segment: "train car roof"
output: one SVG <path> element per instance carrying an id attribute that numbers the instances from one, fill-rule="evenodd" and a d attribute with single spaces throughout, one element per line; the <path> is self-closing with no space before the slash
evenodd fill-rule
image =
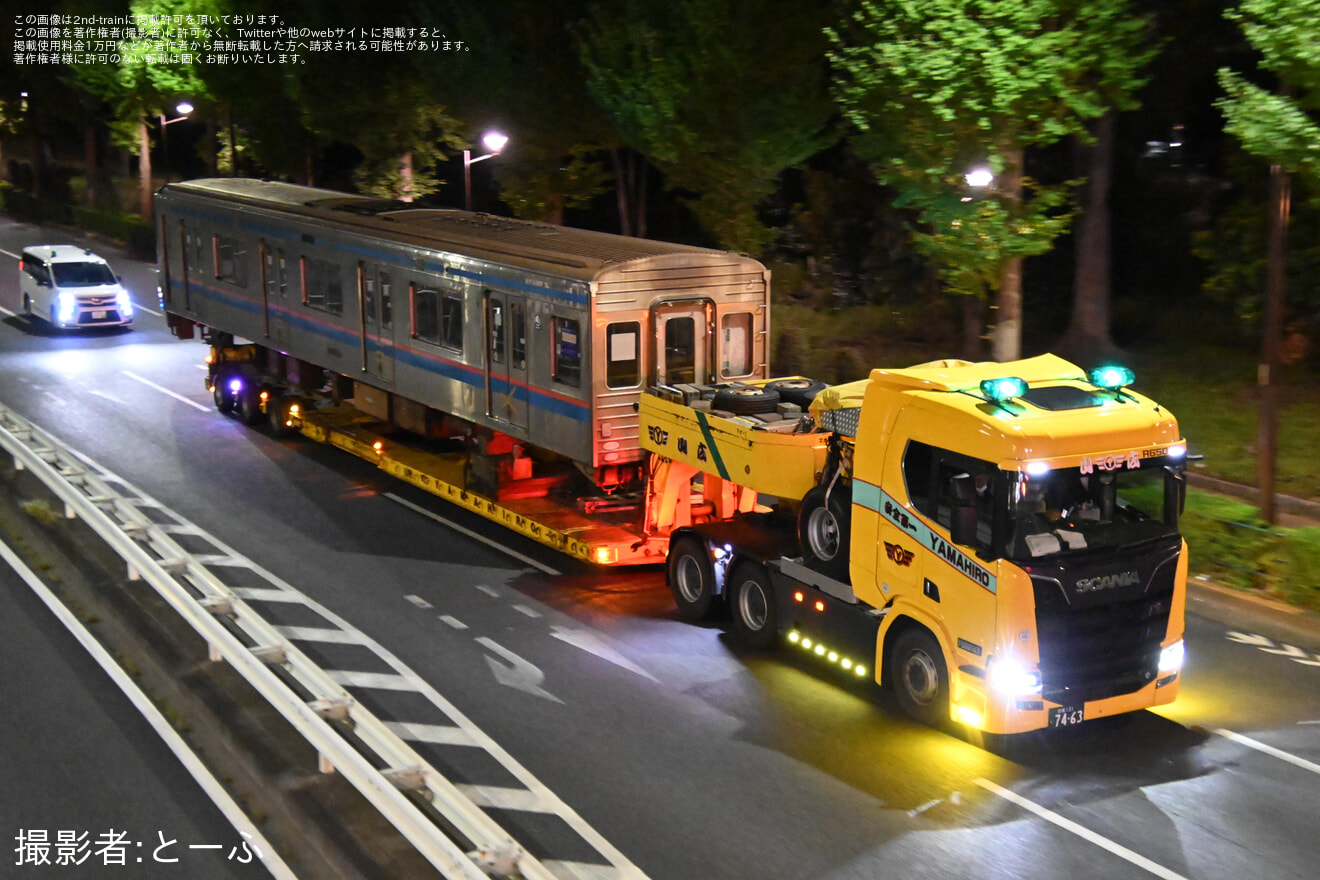
<path id="1" fill-rule="evenodd" d="M 284 211 L 327 222 L 344 229 L 368 231 L 388 238 L 438 250 L 454 250 L 470 256 L 514 263 L 589 282 L 598 278 L 602 270 L 625 263 L 632 263 L 705 265 L 739 260 L 754 263 L 753 258 L 724 251 L 450 209 L 419 208 L 401 201 L 352 194 L 282 182 L 240 178 L 214 178 L 171 183 L 162 190 L 162 196 L 176 192 L 211 197 L 232 204 Z"/>

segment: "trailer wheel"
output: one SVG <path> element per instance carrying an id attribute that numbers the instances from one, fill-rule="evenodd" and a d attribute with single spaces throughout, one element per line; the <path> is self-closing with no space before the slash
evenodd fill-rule
<path id="1" fill-rule="evenodd" d="M 913 628 L 901 634 L 894 646 L 890 670 L 898 701 L 905 714 L 919 722 L 932 727 L 938 726 L 949 718 L 949 683 L 947 669 L 939 643 L 925 630 Z"/>
<path id="2" fill-rule="evenodd" d="M 781 401 L 779 392 L 759 386 L 737 386 L 718 390 L 711 401 L 712 409 L 725 411 L 740 415 L 749 415 L 774 412 Z"/>
<path id="3" fill-rule="evenodd" d="M 251 426 L 257 425 L 263 419 L 260 397 L 261 389 L 253 383 L 246 382 L 236 395 L 237 412 L 241 421 L 245 424 Z"/>
<path id="4" fill-rule="evenodd" d="M 772 584 L 764 567 L 751 561 L 738 565 L 732 575 L 730 593 L 732 605 L 732 623 L 735 636 L 744 644 L 759 649 L 772 648 L 778 632 L 778 612 Z"/>
<path id="5" fill-rule="evenodd" d="M 681 617 L 690 621 L 706 620 L 714 616 L 719 607 L 718 598 L 714 593 L 715 581 L 713 569 L 708 552 L 703 542 L 693 536 L 684 536 L 673 542 L 669 552 L 668 580 Z"/>
<path id="6" fill-rule="evenodd" d="M 233 411 L 235 404 L 234 394 L 227 387 L 227 381 L 224 377 L 217 375 L 213 381 L 213 400 L 218 411 L 223 414 L 228 414 Z"/>
<path id="7" fill-rule="evenodd" d="M 836 580 L 849 582 L 849 552 L 851 513 L 851 490 L 837 485 L 827 496 L 826 487 L 818 486 L 810 490 L 803 499 L 799 512 L 798 523 L 799 540 L 807 563 L 810 567 Z"/>
<path id="8" fill-rule="evenodd" d="M 283 438 L 290 436 L 296 432 L 296 428 L 288 424 L 290 420 L 290 407 L 295 401 L 291 398 L 282 396 L 272 395 L 267 402 L 267 415 L 271 433 L 274 437 Z"/>

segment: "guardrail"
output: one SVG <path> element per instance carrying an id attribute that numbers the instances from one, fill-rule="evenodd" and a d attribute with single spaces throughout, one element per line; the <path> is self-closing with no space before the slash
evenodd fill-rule
<path id="1" fill-rule="evenodd" d="M 544 880 L 555 880 L 555 874 L 525 851 L 500 826 L 329 676 L 135 505 L 113 490 L 95 467 L 48 434 L 0 404 L 0 446 L 12 455 L 16 468 L 34 473 L 64 506 L 65 517 L 82 519 L 127 564 L 129 577 L 147 582 L 209 644 L 212 659 L 227 662 L 320 753 L 324 769 L 333 768 L 355 787 L 447 880 L 484 880 L 489 876 Z M 417 791 L 463 840 L 462 846 L 403 791 Z M 347 723 L 360 746 L 353 745 L 330 721 Z M 305 693 L 301 694 L 274 670 L 285 674 Z"/>

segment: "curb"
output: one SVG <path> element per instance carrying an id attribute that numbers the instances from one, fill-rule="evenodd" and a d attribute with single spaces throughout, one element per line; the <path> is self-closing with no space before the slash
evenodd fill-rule
<path id="1" fill-rule="evenodd" d="M 1186 471 L 1189 486 L 1233 497 L 1259 505 L 1260 492 L 1256 487 L 1237 483 Z M 1320 502 L 1288 495 L 1275 494 L 1276 509 L 1280 512 L 1320 522 Z"/>

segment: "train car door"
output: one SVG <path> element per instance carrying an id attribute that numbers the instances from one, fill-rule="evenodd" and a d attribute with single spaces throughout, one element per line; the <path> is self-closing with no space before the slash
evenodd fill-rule
<path id="1" fill-rule="evenodd" d="M 527 305 L 524 297 L 487 289 L 484 298 L 484 324 L 486 343 L 485 361 L 486 411 L 489 417 L 520 428 L 527 427 L 528 404 Z"/>
<path id="2" fill-rule="evenodd" d="M 289 344 L 287 291 L 287 265 L 282 248 L 272 247 L 263 240 L 259 246 L 259 257 L 261 272 L 263 319 L 264 334 L 276 347 L 287 348 Z"/>
<path id="3" fill-rule="evenodd" d="M 392 383 L 394 379 L 395 356 L 393 338 L 393 309 L 391 272 L 377 265 L 360 262 L 358 266 L 358 278 L 362 367 L 364 373 L 384 383 Z"/>
<path id="4" fill-rule="evenodd" d="M 657 362 L 653 367 L 656 380 L 659 384 L 704 383 L 710 380 L 710 344 L 705 303 L 701 301 L 667 302 L 654 309 L 657 345 L 654 349 Z"/>

